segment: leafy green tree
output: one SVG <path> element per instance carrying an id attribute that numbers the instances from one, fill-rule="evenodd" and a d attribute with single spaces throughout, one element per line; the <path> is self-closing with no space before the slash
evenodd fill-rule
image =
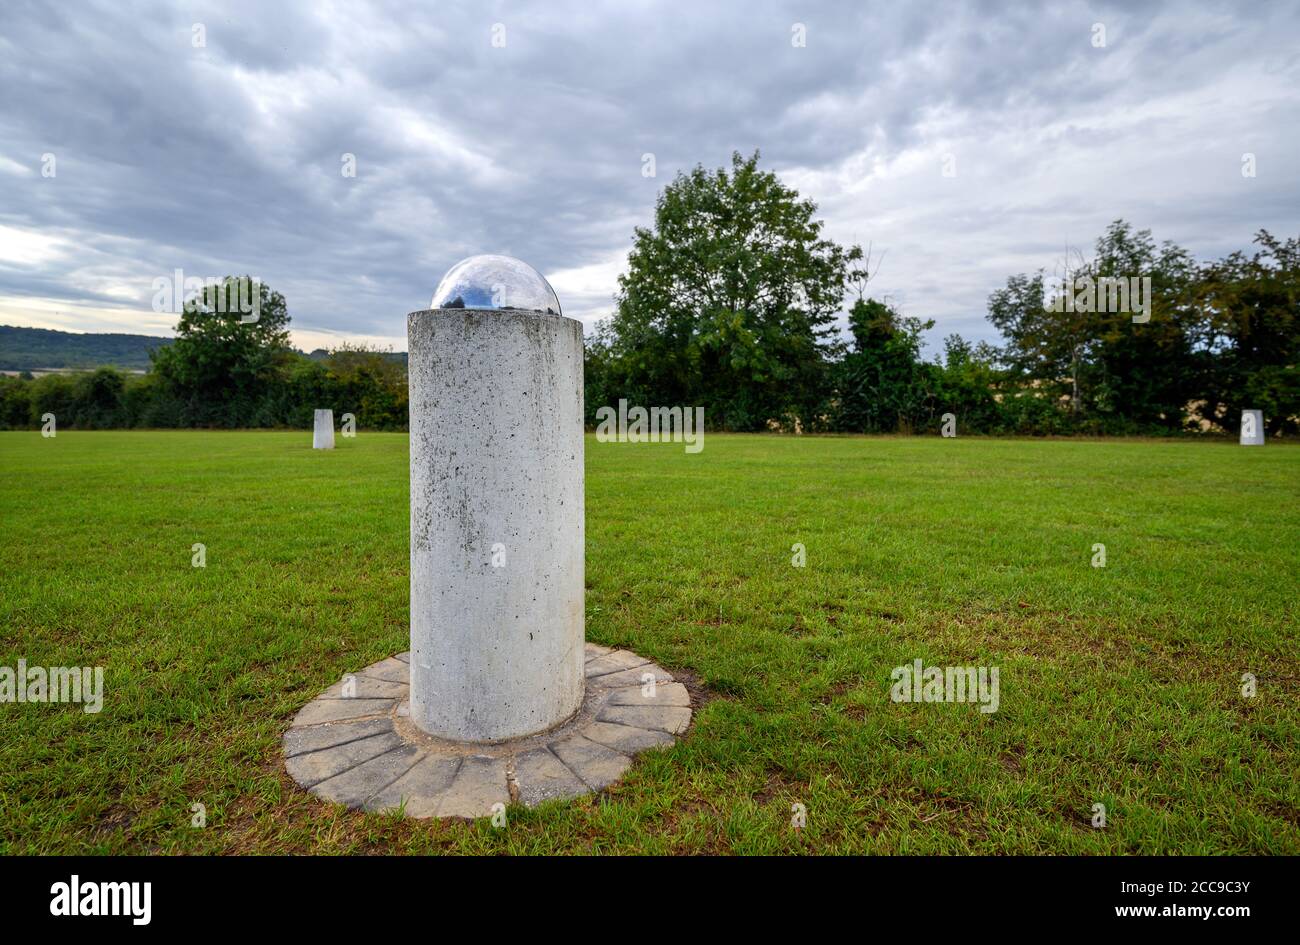
<path id="1" fill-rule="evenodd" d="M 842 298 L 849 253 L 823 236 L 815 205 L 781 183 L 774 173 L 759 170 L 757 151 L 749 159 L 734 153 L 731 168 L 708 172 L 701 166 L 677 176 L 658 198 L 653 228 L 636 228 L 628 272 L 621 276 L 616 312 L 610 323 L 610 379 L 618 389 L 607 392 L 649 404 L 704 404 L 710 425 L 739 430 L 765 430 L 770 423 L 807 428 L 820 424 L 829 392 L 828 361 L 838 350 L 834 321 Z"/>
<path id="2" fill-rule="evenodd" d="M 1001 377 L 996 365 L 997 351 L 983 341 L 974 347 L 958 334 L 946 336 L 943 362 L 930 372 L 930 401 L 932 408 L 930 423 L 934 422 L 933 414 L 953 413 L 957 419 L 958 429 L 963 432 L 1002 433 L 1004 420 L 997 395 Z"/>
<path id="3" fill-rule="evenodd" d="M 1096 255 L 1090 260 L 1080 259 L 1064 273 L 1068 295 L 1081 291 L 1086 295 L 1104 279 L 1149 280 L 1150 297 L 1143 296 L 1150 312 L 1137 312 L 1136 299 L 1130 296 L 1128 306 L 1117 306 L 1099 290 L 1081 307 L 1048 304 L 1044 272 L 1015 275 L 989 297 L 988 318 L 1007 340 L 1001 355 L 1014 377 L 1057 410 L 1064 405 L 1076 427 L 1119 432 L 1178 430 L 1186 424 L 1188 404 L 1196 397 L 1206 358 L 1198 349 L 1203 339 L 1203 322 L 1195 303 L 1196 269 L 1188 253 L 1168 241 L 1157 248 L 1148 230 L 1136 231 L 1122 220 L 1113 222 L 1096 244 Z"/>
<path id="4" fill-rule="evenodd" d="M 408 386 L 404 364 L 390 352 L 357 344 L 345 344 L 328 355 L 327 366 L 331 382 L 337 390 L 331 402 L 336 404 L 336 416 L 343 412 L 352 412 L 360 425 L 374 429 L 401 429 L 407 426 Z"/>
<path id="5" fill-rule="evenodd" d="M 1249 256 L 1239 251 L 1202 269 L 1198 291 L 1208 322 L 1205 346 L 1210 355 L 1204 390 L 1204 416 L 1227 431 L 1236 431 L 1243 409 L 1262 409 L 1268 434 L 1300 432 L 1300 237 L 1281 241 L 1262 229 L 1253 241 L 1262 248 Z"/>
<path id="6" fill-rule="evenodd" d="M 31 424 L 31 374 L 25 376 L 13 377 L 0 375 L 0 428 L 11 429 L 27 429 Z"/>
<path id="7" fill-rule="evenodd" d="M 598 323 L 593 333 L 584 340 L 584 423 L 588 426 L 596 426 L 598 422 L 597 412 L 602 406 L 615 404 L 620 395 L 627 396 L 626 385 L 615 380 L 616 368 L 612 352 L 613 340 L 609 322 Z"/>
<path id="8" fill-rule="evenodd" d="M 887 303 L 871 298 L 859 298 L 851 308 L 848 321 L 854 348 L 843 359 L 837 370 L 839 405 L 836 427 L 843 431 L 879 433 L 909 432 L 926 421 L 931 411 L 928 368 L 921 360 L 922 333 L 934 326 L 934 321 L 902 316 Z"/>
<path id="9" fill-rule="evenodd" d="M 74 383 L 74 397 L 69 425 L 82 429 L 107 429 L 124 425 L 122 403 L 125 386 L 125 376 L 112 368 L 102 367 L 90 373 L 79 375 Z"/>
<path id="10" fill-rule="evenodd" d="M 1104 422 L 1122 419 L 1136 430 L 1176 431 L 1186 425 L 1189 404 L 1199 392 L 1205 361 L 1196 349 L 1203 335 L 1202 316 L 1195 303 L 1196 266 L 1187 251 L 1167 241 L 1157 247 L 1148 230 L 1134 232 L 1126 222 L 1115 221 L 1096 245 L 1096 256 L 1080 272 L 1095 281 L 1108 278 L 1150 280 L 1149 312 L 1136 315 L 1148 321 L 1135 323 L 1132 310 L 1101 310 L 1086 314 L 1089 336 L 1084 370 L 1091 397 L 1089 406 Z"/>
<path id="11" fill-rule="evenodd" d="M 252 284 L 259 295 L 255 320 L 228 301 L 239 296 L 252 300 L 246 277 L 228 277 L 220 286 L 208 286 L 200 296 L 184 306 L 175 342 L 152 353 L 153 367 L 167 391 L 182 404 L 185 423 L 195 425 L 250 426 L 259 399 L 264 396 L 291 353 L 287 328 L 290 321 L 283 296 L 258 283 Z"/>
<path id="12" fill-rule="evenodd" d="M 77 401 L 76 378 L 66 374 L 47 374 L 36 378 L 31 382 L 29 426 L 36 428 L 41 425 L 41 417 L 47 413 L 54 414 L 60 427 L 67 429 L 75 427 L 74 410 Z"/>

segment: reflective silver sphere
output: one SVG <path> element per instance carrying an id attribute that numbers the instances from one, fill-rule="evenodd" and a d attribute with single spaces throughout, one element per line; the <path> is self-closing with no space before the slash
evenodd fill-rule
<path id="1" fill-rule="evenodd" d="M 487 254 L 469 257 L 455 264 L 442 279 L 433 295 L 430 308 L 461 308 L 499 310 L 523 310 L 558 315 L 562 314 L 556 294 L 544 277 L 529 265 L 513 257 Z"/>

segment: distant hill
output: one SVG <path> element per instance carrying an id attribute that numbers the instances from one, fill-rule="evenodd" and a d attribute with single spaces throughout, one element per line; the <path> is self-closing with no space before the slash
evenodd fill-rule
<path id="1" fill-rule="evenodd" d="M 171 342 L 171 338 L 119 333 L 76 333 L 24 327 L 0 326 L 0 371 L 15 371 L 49 369 L 89 369 L 107 365 L 127 370 L 146 370 L 150 367 L 149 352 Z M 407 352 L 386 352 L 385 357 L 406 366 Z M 305 355 L 315 360 L 324 360 L 329 354 L 322 348 Z"/>
<path id="2" fill-rule="evenodd" d="M 405 369 L 408 361 L 408 352 L 381 352 L 383 356 L 386 360 L 398 362 Z M 317 361 L 324 361 L 330 357 L 330 352 L 325 349 L 314 349 L 310 353 L 300 352 L 312 360 Z"/>
<path id="3" fill-rule="evenodd" d="M 109 333 L 88 333 L 82 334 L 36 328 L 0 326 L 0 370 L 33 370 L 45 368 L 83 369 L 104 366 L 138 370 L 150 367 L 149 351 L 170 343 L 171 338 L 131 334 Z"/>

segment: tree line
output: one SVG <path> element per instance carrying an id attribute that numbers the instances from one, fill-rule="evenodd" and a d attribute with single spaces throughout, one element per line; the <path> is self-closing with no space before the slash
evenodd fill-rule
<path id="1" fill-rule="evenodd" d="M 585 363 L 586 422 L 594 427 L 602 405 L 703 406 L 708 430 L 871 433 L 937 433 L 949 414 L 962 434 L 1069 435 L 1158 435 L 1235 432 L 1242 409 L 1261 409 L 1270 435 L 1300 433 L 1300 238 L 1280 239 L 1260 230 L 1251 248 L 1199 264 L 1186 250 L 1118 220 L 1098 238 L 1093 254 L 1062 260 L 1056 271 L 1015 274 L 989 296 L 986 317 L 1002 338 L 997 346 L 949 335 L 933 361 L 923 355 L 923 336 L 935 323 L 902 313 L 889 299 L 871 293 L 871 253 L 827 239 L 815 206 L 759 166 L 758 152 L 733 156 L 730 168 L 683 172 L 659 194 L 652 226 L 635 229 L 627 272 L 620 277 L 615 312 L 587 339 Z M 348 346 L 314 359 L 291 350 L 285 300 L 261 285 L 260 318 L 248 324 L 202 295 L 185 306 L 174 342 L 151 352 L 151 371 L 136 378 L 105 367 L 89 374 L 0 379 L 0 427 L 35 428 L 51 412 L 61 428 L 160 427 L 307 428 L 317 406 L 354 414 L 363 429 L 405 430 L 407 395 L 405 365 L 391 354 Z M 838 327 L 847 300 L 847 333 Z"/>
<path id="2" fill-rule="evenodd" d="M 1062 260 L 1061 271 L 1013 275 L 989 297 L 987 317 L 1003 338 L 998 346 L 949 335 L 937 360 L 924 358 L 922 337 L 935 323 L 902 314 L 888 299 L 871 296 L 870 254 L 826 239 L 814 206 L 758 166 L 758 154 L 733 157 L 730 169 L 681 173 L 658 198 L 652 227 L 636 229 L 627 272 L 620 279 L 616 311 L 587 346 L 587 419 L 605 402 L 703 405 L 710 429 L 880 433 L 939 433 L 945 414 L 952 414 L 961 432 L 999 434 L 1159 434 L 1236 431 L 1242 408 L 1264 410 L 1268 433 L 1296 433 L 1300 419 L 1300 241 L 1258 232 L 1253 249 L 1199 265 L 1186 250 L 1118 220 L 1097 240 L 1094 256 Z M 1145 313 L 1115 303 L 1135 279 Z M 846 298 L 850 300 L 847 337 L 835 327 Z"/>
<path id="3" fill-rule="evenodd" d="M 283 295 L 258 282 L 260 309 L 257 321 L 243 322 L 241 312 L 218 310 L 216 295 L 244 277 L 228 277 L 221 286 L 211 286 L 184 306 L 174 341 L 151 352 L 151 367 L 145 375 L 130 375 L 105 366 L 88 373 L 0 377 L 0 428 L 38 428 L 46 414 L 54 414 L 58 429 L 167 428 L 310 428 L 315 408 L 332 407 L 337 415 L 352 412 L 361 427 L 376 430 L 405 430 L 407 423 L 407 386 L 404 362 L 390 353 L 346 345 L 319 358 L 293 351 L 287 331 L 290 320 Z"/>

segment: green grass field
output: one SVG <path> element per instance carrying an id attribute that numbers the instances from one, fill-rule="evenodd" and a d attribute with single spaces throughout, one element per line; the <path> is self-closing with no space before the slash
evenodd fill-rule
<path id="1" fill-rule="evenodd" d="M 105 708 L 95 716 L 74 705 L 0 704 L 0 853 L 732 852 L 1003 853 L 1300 853 L 1300 643 L 1296 613 L 1300 549 L 1300 447 L 1176 441 L 1029 441 L 921 438 L 791 438 L 709 435 L 697 456 L 676 445 L 587 443 L 587 639 L 631 648 L 708 689 L 688 735 L 674 747 L 641 755 L 624 782 L 604 794 L 532 810 L 511 808 L 509 825 L 405 820 L 333 808 L 298 789 L 284 774 L 279 739 L 297 710 L 344 674 L 408 647 L 407 436 L 363 433 L 331 453 L 310 450 L 311 433 L 0 433 L 0 665 L 105 666 Z M 1000 710 L 985 715 L 972 705 L 892 703 L 890 670 L 919 658 L 930 664 L 999 666 Z M 193 543 L 206 544 L 207 568 L 191 567 Z M 793 803 L 806 805 L 807 828 L 791 828 Z M 1106 568 L 1091 567 L 1093 543 L 1106 544 Z M 1254 699 L 1240 694 L 1245 672 L 1259 679 Z M 207 809 L 207 827 L 190 826 L 195 802 Z M 1105 829 L 1090 825 L 1096 803 L 1108 808 Z M 806 546 L 807 567 L 791 566 L 794 543 Z"/>

